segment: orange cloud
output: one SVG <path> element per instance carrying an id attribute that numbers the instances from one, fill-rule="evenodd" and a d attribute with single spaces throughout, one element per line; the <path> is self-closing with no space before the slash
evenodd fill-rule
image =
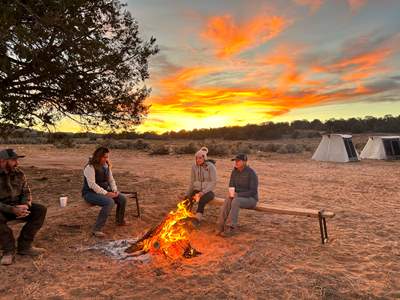
<path id="1" fill-rule="evenodd" d="M 305 6 L 309 6 L 313 12 L 317 11 L 322 5 L 324 1 L 325 0 L 292 0 L 297 4 Z M 357 11 L 363 6 L 367 3 L 367 0 L 347 0 L 349 6 L 351 10 L 351 11 L 355 12 Z"/>
<path id="2" fill-rule="evenodd" d="M 236 24 L 230 15 L 211 17 L 207 23 L 207 28 L 200 34 L 204 39 L 214 44 L 216 48 L 216 53 L 219 58 L 225 58 L 230 57 L 252 47 L 258 46 L 275 37 L 287 27 L 289 22 L 283 18 L 278 16 L 268 16 L 260 15 L 249 21 L 241 24 Z"/>
<path id="3" fill-rule="evenodd" d="M 350 7 L 353 12 L 357 11 L 363 6 L 367 3 L 367 0 L 347 0 Z"/>
<path id="4" fill-rule="evenodd" d="M 392 52 L 390 49 L 381 49 L 379 48 L 372 51 L 345 58 L 335 63 L 323 67 L 319 67 L 318 70 L 325 72 L 340 73 L 342 74 L 341 78 L 345 81 L 357 81 L 368 78 L 386 70 L 386 69 L 380 65 L 389 57 Z"/>
<path id="5" fill-rule="evenodd" d="M 323 3 L 323 0 L 294 0 L 297 4 L 305 6 L 309 6 L 313 12 L 317 11 Z"/>

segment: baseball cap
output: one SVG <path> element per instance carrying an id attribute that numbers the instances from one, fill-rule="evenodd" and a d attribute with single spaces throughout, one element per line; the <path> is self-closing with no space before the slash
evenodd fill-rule
<path id="1" fill-rule="evenodd" d="M 237 154 L 233 159 L 230 159 L 233 161 L 238 160 L 247 161 L 247 155 L 243 153 L 241 153 Z"/>
<path id="2" fill-rule="evenodd" d="M 0 159 L 7 160 L 12 159 L 16 159 L 25 157 L 25 156 L 17 154 L 14 149 L 5 149 L 0 151 Z"/>

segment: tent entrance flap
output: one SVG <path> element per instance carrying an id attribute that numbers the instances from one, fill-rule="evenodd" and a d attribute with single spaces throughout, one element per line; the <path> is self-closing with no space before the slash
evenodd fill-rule
<path id="1" fill-rule="evenodd" d="M 383 143 L 386 155 L 388 159 L 400 159 L 400 143 L 399 139 L 383 139 Z"/>
<path id="2" fill-rule="evenodd" d="M 343 140 L 346 150 L 348 157 L 350 161 L 358 160 L 358 159 L 354 145 L 351 138 L 343 138 Z"/>

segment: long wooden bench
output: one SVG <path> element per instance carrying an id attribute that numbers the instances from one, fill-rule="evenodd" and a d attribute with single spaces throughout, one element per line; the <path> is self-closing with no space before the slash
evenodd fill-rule
<path id="1" fill-rule="evenodd" d="M 261 204 L 259 203 L 254 210 L 266 213 L 292 215 L 310 217 L 317 218 L 319 222 L 321 238 L 322 244 L 325 244 L 328 240 L 328 233 L 326 219 L 329 218 L 333 218 L 336 214 L 333 212 L 324 210 L 324 209 L 320 210 L 303 208 L 294 208 L 290 207 L 280 206 L 265 204 Z M 216 197 L 209 203 L 221 206 L 224 202 L 223 198 Z"/>

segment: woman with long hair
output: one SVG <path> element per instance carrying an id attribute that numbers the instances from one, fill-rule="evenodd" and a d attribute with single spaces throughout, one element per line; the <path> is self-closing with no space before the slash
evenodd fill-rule
<path id="1" fill-rule="evenodd" d="M 101 209 L 93 228 L 92 232 L 95 237 L 104 237 L 105 235 L 102 231 L 103 226 L 104 226 L 111 211 L 115 204 L 117 205 L 116 214 L 116 224 L 120 226 L 126 225 L 124 218 L 126 203 L 126 198 L 123 194 L 119 192 L 111 170 L 111 163 L 109 158 L 110 152 L 108 148 L 104 147 L 99 147 L 94 152 L 88 163 L 84 169 L 84 179 L 82 193 L 84 200 L 91 204 L 101 206 Z"/>

